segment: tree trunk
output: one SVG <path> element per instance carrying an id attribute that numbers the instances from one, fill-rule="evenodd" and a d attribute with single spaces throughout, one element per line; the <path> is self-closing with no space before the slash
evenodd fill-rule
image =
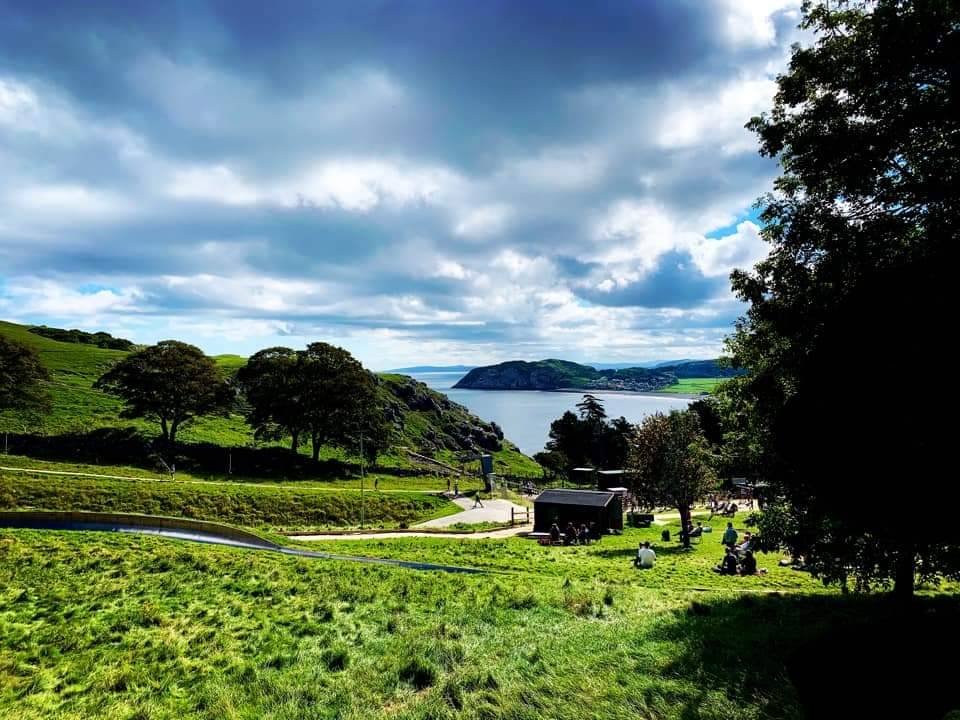
<path id="1" fill-rule="evenodd" d="M 165 444 L 169 444 L 169 434 L 167 422 L 165 417 L 161 417 L 160 419 L 162 435 L 162 438 Z"/>
<path id="2" fill-rule="evenodd" d="M 168 444 L 171 451 L 175 448 L 176 436 L 179 425 L 179 420 L 173 420 L 170 426 Z"/>
<path id="3" fill-rule="evenodd" d="M 894 594 L 900 600 L 908 602 L 912 599 L 914 591 L 915 575 L 915 561 L 913 543 L 909 540 L 904 540 L 899 549 L 895 561 Z"/>
<path id="4" fill-rule="evenodd" d="M 299 445 L 300 439 L 300 431 L 295 429 L 292 433 L 291 446 L 291 450 L 293 453 L 297 453 Z"/>
<path id="5" fill-rule="evenodd" d="M 312 433 L 312 456 L 314 463 L 318 462 L 319 458 L 319 454 L 321 446 L 320 438 L 317 433 Z"/>
<path id="6" fill-rule="evenodd" d="M 691 513 L 689 505 L 684 504 L 680 504 L 678 508 L 680 516 L 681 527 L 680 536 L 683 548 L 688 548 L 691 546 L 689 532 Z"/>

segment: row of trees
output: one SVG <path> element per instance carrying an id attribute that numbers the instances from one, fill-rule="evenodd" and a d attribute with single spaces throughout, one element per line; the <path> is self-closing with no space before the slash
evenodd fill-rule
<path id="1" fill-rule="evenodd" d="M 312 343 L 304 350 L 276 347 L 259 351 L 231 379 L 197 347 L 170 339 L 123 357 L 96 381 L 94 386 L 123 400 L 122 418 L 144 418 L 158 423 L 165 448 L 174 449 L 180 429 L 198 417 L 242 412 L 259 440 L 291 439 L 291 450 L 297 452 L 303 439 L 309 439 L 315 461 L 324 445 L 356 448 L 362 435 L 363 452 L 373 463 L 390 442 L 390 432 L 378 394 L 376 377 L 343 349 L 324 343 Z M 44 385 L 50 378 L 33 348 L 0 336 L 0 411 L 11 410 L 22 417 L 39 416 L 50 409 L 50 399 Z"/>

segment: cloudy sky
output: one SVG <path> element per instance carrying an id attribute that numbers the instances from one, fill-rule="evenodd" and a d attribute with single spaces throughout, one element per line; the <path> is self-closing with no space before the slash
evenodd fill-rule
<path id="1" fill-rule="evenodd" d="M 357 0 L 315 3 L 249 0 L 91 3 L 0 2 L 0 319 L 109 331 L 142 343 L 177 337 L 217 354 L 324 340 L 345 346 L 373 369 L 413 364 L 485 363 L 514 358 L 631 361 L 716 356 L 741 307 L 729 293 L 728 272 L 755 263 L 766 251 L 750 208 L 777 172 L 742 124 L 770 105 L 775 81 L 797 36 L 798 0 L 623 0 L 617 3 L 546 0 Z"/>

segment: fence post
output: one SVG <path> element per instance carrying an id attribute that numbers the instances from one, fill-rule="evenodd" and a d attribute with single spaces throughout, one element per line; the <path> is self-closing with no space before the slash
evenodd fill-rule
<path id="1" fill-rule="evenodd" d="M 511 505 L 510 512 L 511 510 L 511 519 L 510 524 L 512 528 L 514 525 L 514 509 Z"/>

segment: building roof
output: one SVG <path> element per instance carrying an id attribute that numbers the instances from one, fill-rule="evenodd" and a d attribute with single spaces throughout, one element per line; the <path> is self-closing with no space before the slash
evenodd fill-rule
<path id="1" fill-rule="evenodd" d="M 541 493 L 535 500 L 535 504 L 542 503 L 547 504 L 572 505 L 594 507 L 606 507 L 615 496 L 613 492 L 601 491 L 557 489 L 548 489 Z"/>

